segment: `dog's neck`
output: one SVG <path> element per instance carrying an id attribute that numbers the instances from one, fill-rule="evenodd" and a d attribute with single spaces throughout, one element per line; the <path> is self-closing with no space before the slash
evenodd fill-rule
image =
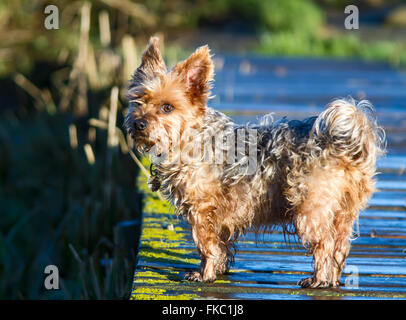
<path id="1" fill-rule="evenodd" d="M 194 128 L 197 134 L 192 137 L 191 143 L 201 143 L 208 140 L 222 135 L 232 131 L 235 126 L 234 122 L 228 117 L 222 113 L 211 108 L 207 107 L 205 115 L 201 124 L 198 128 Z M 150 154 L 151 163 L 153 163 L 158 169 L 161 168 L 165 170 L 176 170 L 188 165 L 193 165 L 195 161 L 187 163 L 182 162 L 182 159 L 179 159 L 180 153 L 184 152 L 185 143 L 179 143 L 175 146 L 169 147 L 167 152 L 163 153 L 158 156 Z M 195 162 L 201 162 L 198 158 Z M 190 147 L 189 143 L 188 147 Z"/>
<path id="2" fill-rule="evenodd" d="M 153 159 L 151 161 L 154 173 L 153 181 L 163 193 L 165 197 L 175 204 L 180 213 L 184 214 L 188 211 L 183 202 L 185 194 L 182 190 L 188 189 L 187 183 L 190 179 L 190 175 L 194 175 L 202 166 L 202 162 L 200 158 L 187 163 L 183 162 L 180 153 L 183 151 L 180 145 L 178 149 L 175 148 L 176 152 Z M 199 146 L 202 141 L 212 141 L 214 137 L 222 136 L 227 132 L 233 132 L 235 125 L 232 120 L 222 113 L 208 107 L 204 118 L 201 125 L 197 131 L 197 135 L 193 137 L 192 142 Z M 213 150 L 217 147 L 212 144 L 208 144 L 208 148 Z M 219 166 L 213 166 L 212 170 L 219 170 Z"/>

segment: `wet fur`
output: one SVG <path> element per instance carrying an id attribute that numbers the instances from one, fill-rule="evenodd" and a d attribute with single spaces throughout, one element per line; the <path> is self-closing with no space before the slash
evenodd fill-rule
<path id="1" fill-rule="evenodd" d="M 158 38 L 152 38 L 143 56 L 141 65 L 135 72 L 128 91 L 130 107 L 124 124 L 132 136 L 139 151 L 145 152 L 154 147 L 153 161 L 155 174 L 150 181 L 155 191 L 159 189 L 191 226 L 193 238 L 201 258 L 199 271 L 187 273 L 184 278 L 193 281 L 213 282 L 217 275 L 227 271 L 234 254 L 233 245 L 240 235 L 251 229 L 258 233 L 270 231 L 273 226 L 280 225 L 287 232 L 294 232 L 314 258 L 314 275 L 299 282 L 302 287 L 337 287 L 349 252 L 354 220 L 358 218 L 359 211 L 364 208 L 375 189 L 376 159 L 384 151 L 384 133 L 374 119 L 371 106 L 367 101 L 356 102 L 350 99 L 333 100 L 319 116 L 300 121 L 283 119 L 275 123 L 270 116 L 264 117 L 258 125 L 237 126 L 224 114 L 207 107 L 214 71 L 208 47 L 201 47 L 187 59 L 168 71 L 159 51 Z M 244 157 L 235 163 L 206 163 L 200 159 L 187 163 L 177 161 L 185 144 L 176 145 L 172 137 L 177 134 L 181 136 L 192 128 L 199 133 L 192 138 L 198 141 L 206 141 L 212 137 L 233 135 L 239 130 L 257 129 L 257 147 L 255 155 L 257 164 L 254 174 L 244 174 Z M 149 125 L 146 131 L 138 132 L 134 128 L 134 119 L 146 119 Z M 166 103 L 174 106 L 173 112 L 164 115 L 160 106 Z M 236 147 L 231 143 L 227 148 Z"/>

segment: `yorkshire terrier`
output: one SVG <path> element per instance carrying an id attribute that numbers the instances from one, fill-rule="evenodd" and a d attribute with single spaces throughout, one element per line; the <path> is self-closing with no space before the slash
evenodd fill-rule
<path id="1" fill-rule="evenodd" d="M 193 239 L 202 260 L 198 271 L 185 273 L 185 280 L 211 282 L 227 271 L 235 253 L 234 242 L 249 229 L 259 233 L 271 231 L 273 226 L 280 226 L 286 235 L 294 233 L 313 257 L 314 271 L 312 276 L 299 281 L 298 285 L 305 288 L 337 287 L 350 249 L 350 240 L 353 233 L 353 224 L 375 190 L 376 158 L 384 153 L 384 130 L 378 126 L 370 103 L 364 100 L 357 103 L 351 99 L 338 99 L 329 103 L 321 114 L 301 121 L 284 119 L 274 122 L 270 116 L 263 117 L 258 125 L 238 126 L 225 115 L 207 106 L 214 74 L 214 68 L 208 46 L 199 47 L 188 59 L 177 64 L 172 70 L 168 70 L 160 53 L 158 39 L 153 37 L 143 55 L 141 64 L 132 77 L 128 90 L 129 110 L 125 120 L 125 126 L 131 136 L 138 151 L 150 155 L 154 168 L 149 183 L 154 191 L 160 190 L 191 226 Z"/>

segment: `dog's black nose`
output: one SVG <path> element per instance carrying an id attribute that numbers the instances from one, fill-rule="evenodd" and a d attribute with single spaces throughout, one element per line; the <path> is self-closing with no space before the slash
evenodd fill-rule
<path id="1" fill-rule="evenodd" d="M 146 129 L 148 125 L 148 121 L 142 118 L 141 118 L 134 120 L 134 128 L 139 131 L 142 131 Z"/>

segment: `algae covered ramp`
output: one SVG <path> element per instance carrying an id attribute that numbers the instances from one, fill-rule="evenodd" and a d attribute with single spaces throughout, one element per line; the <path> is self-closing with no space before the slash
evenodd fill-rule
<path id="1" fill-rule="evenodd" d="M 378 191 L 369 202 L 369 207 L 361 213 L 359 221 L 360 236 L 352 242 L 352 248 L 341 281 L 347 283 L 343 288 L 330 290 L 300 289 L 296 282 L 312 273 L 312 257 L 305 254 L 305 250 L 293 242 L 286 244 L 280 231 L 261 236 L 258 243 L 250 232 L 238 241 L 236 258 L 229 273 L 220 277 L 213 284 L 191 283 L 183 280 L 184 273 L 197 268 L 200 261 L 192 240 L 189 226 L 174 214 L 169 205 L 147 189 L 145 176 L 139 176 L 138 186 L 145 193 L 141 240 L 138 254 L 131 299 L 312 299 L 316 298 L 331 299 L 406 299 L 406 105 L 405 74 L 391 69 L 385 65 L 342 61 L 304 60 L 221 57 L 217 60 L 216 83 L 214 90 L 216 97 L 211 103 L 217 109 L 232 110 L 231 116 L 238 122 L 255 121 L 256 115 L 265 111 L 276 111 L 276 116 L 287 115 L 291 118 L 299 118 L 314 115 L 321 111 L 321 106 L 335 97 L 350 95 L 358 99 L 366 97 L 374 103 L 380 124 L 386 128 L 388 144 L 388 155 L 379 161 Z"/>

